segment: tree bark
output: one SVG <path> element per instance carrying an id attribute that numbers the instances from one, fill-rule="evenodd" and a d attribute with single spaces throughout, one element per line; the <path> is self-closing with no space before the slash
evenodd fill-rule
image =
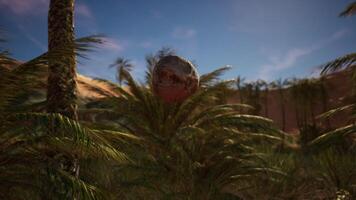
<path id="1" fill-rule="evenodd" d="M 286 120 L 285 111 L 284 97 L 283 93 L 283 89 L 281 88 L 279 88 L 280 99 L 281 107 L 282 123 L 282 130 L 285 131 Z"/>
<path id="2" fill-rule="evenodd" d="M 269 91 L 267 87 L 265 90 L 265 103 L 264 101 L 265 105 L 265 115 L 267 118 L 269 114 L 268 110 L 269 112 L 268 108 L 269 104 L 268 106 L 268 97 Z"/>
<path id="3" fill-rule="evenodd" d="M 74 120 L 78 120 L 77 111 L 77 106 L 76 102 L 77 98 L 76 69 L 76 62 L 74 44 L 75 37 L 74 28 L 74 0 L 51 0 L 50 3 L 48 17 L 48 75 L 47 98 L 47 113 L 58 113 Z M 59 163 L 62 167 L 63 170 L 78 178 L 79 176 L 79 162 L 75 155 L 71 155 L 70 157 L 65 157 L 65 163 Z M 50 128 L 49 134 L 59 132 L 57 125 L 55 124 L 48 128 Z M 74 199 L 78 199 L 77 194 L 72 191 L 71 195 Z M 52 187 L 59 187 L 55 185 Z"/>
<path id="4" fill-rule="evenodd" d="M 47 98 L 47 111 L 50 113 L 59 113 L 72 119 L 77 120 L 77 116 L 76 109 L 77 111 L 76 98 L 76 67 L 74 45 L 74 0 L 50 0 L 50 7 L 48 17 L 48 51 L 50 56 L 48 63 L 49 68 L 48 75 Z M 53 56 L 53 54 L 57 55 L 59 56 Z"/>

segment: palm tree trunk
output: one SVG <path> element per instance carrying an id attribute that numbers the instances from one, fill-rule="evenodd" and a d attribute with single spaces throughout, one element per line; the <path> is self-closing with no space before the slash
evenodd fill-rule
<path id="1" fill-rule="evenodd" d="M 321 77 L 321 83 L 320 87 L 321 93 L 322 106 L 323 112 L 324 113 L 328 111 L 328 101 L 329 97 L 326 87 L 327 87 L 326 83 L 327 84 L 325 77 Z M 330 129 L 331 128 L 330 119 L 328 118 L 327 117 L 326 122 L 327 129 Z"/>
<path id="2" fill-rule="evenodd" d="M 265 103 L 264 101 L 265 105 L 265 115 L 267 118 L 269 113 L 268 110 L 268 98 L 269 90 L 267 89 L 265 89 Z"/>
<path id="3" fill-rule="evenodd" d="M 50 3 L 48 18 L 48 68 L 47 105 L 47 113 L 59 113 L 74 120 L 78 120 L 76 99 L 77 97 L 76 91 L 77 87 L 76 82 L 76 65 L 74 43 L 75 36 L 74 35 L 74 0 L 51 0 Z M 68 160 L 64 163 L 61 163 L 63 169 L 77 178 L 79 177 L 79 162 L 77 158 L 65 158 Z M 57 131 L 56 125 L 53 125 L 50 129 L 50 134 Z M 76 194 L 72 193 L 73 199 L 77 199 Z"/>
<path id="4" fill-rule="evenodd" d="M 74 48 L 73 46 L 74 42 L 74 0 L 50 0 L 50 7 L 48 17 L 48 51 L 50 55 L 49 62 L 47 97 L 47 111 L 50 113 L 59 113 L 72 119 L 77 119 L 77 115 L 76 111 L 77 107 L 76 102 L 76 66 Z M 53 53 L 63 54 L 54 58 Z"/>
<path id="5" fill-rule="evenodd" d="M 299 107 L 297 103 L 295 103 L 295 116 L 298 129 L 300 130 L 302 126 L 302 123 L 300 117 L 301 119 L 299 111 Z"/>
<path id="6" fill-rule="evenodd" d="M 282 123 L 282 130 L 285 131 L 286 117 L 284 101 L 283 89 L 281 87 L 279 90 L 280 97 L 281 107 Z"/>
<path id="7" fill-rule="evenodd" d="M 284 103 L 282 103 L 281 107 L 282 107 L 281 111 L 282 109 L 282 130 L 285 131 L 286 129 L 286 115 Z"/>
<path id="8" fill-rule="evenodd" d="M 243 105 L 244 101 L 242 93 L 242 89 L 240 85 L 238 85 L 239 97 L 241 105 L 242 103 Z"/>

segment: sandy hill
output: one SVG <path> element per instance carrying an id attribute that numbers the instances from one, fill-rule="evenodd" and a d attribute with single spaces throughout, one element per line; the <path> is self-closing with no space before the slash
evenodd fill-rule
<path id="1" fill-rule="evenodd" d="M 82 75 L 78 74 L 77 76 L 78 92 L 78 93 L 81 98 L 90 99 L 94 99 L 112 96 L 119 96 L 119 94 L 114 92 L 110 89 L 111 87 L 108 83 L 101 81 Z"/>
<path id="2" fill-rule="evenodd" d="M 78 94 L 79 99 L 86 100 L 96 99 L 105 97 L 114 96 L 118 96 L 119 94 L 115 92 L 111 89 L 111 83 L 108 81 L 104 81 L 92 78 L 79 74 L 77 74 Z M 12 70 L 14 69 L 22 64 L 22 62 L 16 61 L 14 65 L 10 66 L 6 65 L 1 66 L 8 70 Z M 45 80 L 47 78 L 45 77 L 40 77 Z"/>

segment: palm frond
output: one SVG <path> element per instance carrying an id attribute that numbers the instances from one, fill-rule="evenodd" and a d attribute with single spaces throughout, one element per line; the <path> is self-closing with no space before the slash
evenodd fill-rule
<path id="1" fill-rule="evenodd" d="M 355 104 L 351 104 L 343 106 L 333 109 L 332 109 L 326 112 L 321 114 L 322 115 L 317 116 L 317 118 L 326 119 L 324 118 L 329 118 L 335 115 L 336 114 L 337 114 L 346 110 L 349 110 L 355 108 L 356 106 Z"/>
<path id="2" fill-rule="evenodd" d="M 100 46 L 105 44 L 105 36 L 103 35 L 89 35 L 91 36 L 87 36 L 79 38 L 75 40 L 74 49 L 76 49 L 77 55 L 84 58 L 88 59 L 88 57 L 84 54 L 95 51 L 96 48 L 100 48 Z"/>
<path id="3" fill-rule="evenodd" d="M 91 200 L 98 200 L 105 199 L 105 195 L 104 194 L 100 189 L 81 180 L 73 176 L 62 170 L 58 169 L 56 174 L 60 175 L 63 181 L 73 194 L 76 194 L 76 198 L 80 199 Z"/>
<path id="4" fill-rule="evenodd" d="M 15 65 L 15 61 L 14 59 L 10 57 L 10 55 L 8 51 L 0 51 L 0 67 L 2 68 L 13 65 L 14 63 Z"/>
<path id="5" fill-rule="evenodd" d="M 205 86 L 210 84 L 214 82 L 215 81 L 217 81 L 220 76 L 227 71 L 231 69 L 232 68 L 228 66 L 224 66 L 224 67 L 219 68 L 209 73 L 201 75 L 200 80 L 200 85 Z"/>
<path id="6" fill-rule="evenodd" d="M 20 123 L 30 123 L 34 131 L 39 128 L 43 129 L 43 134 L 49 131 L 51 127 L 56 127 L 56 135 L 52 136 L 67 138 L 80 148 L 83 152 L 91 152 L 91 155 L 97 154 L 103 156 L 108 159 L 112 159 L 116 160 L 120 162 L 126 162 L 128 159 L 124 153 L 120 152 L 113 148 L 108 140 L 104 138 L 104 133 L 97 130 L 93 130 L 83 127 L 77 122 L 59 114 L 53 113 L 54 114 L 38 113 L 19 113 L 17 114 L 13 114 L 8 117 L 7 121 L 10 122 L 9 127 L 13 127 Z"/>
<path id="7" fill-rule="evenodd" d="M 340 57 L 321 66 L 322 69 L 321 74 L 326 74 L 332 72 L 333 72 L 350 67 L 356 62 L 356 53 L 352 53 Z"/>
<path id="8" fill-rule="evenodd" d="M 326 133 L 320 136 L 308 143 L 308 147 L 311 151 L 316 152 L 321 151 L 332 146 L 334 144 L 336 144 L 342 140 L 347 136 L 356 132 L 356 126 L 354 125 L 349 125 L 344 127 L 343 127 Z"/>
<path id="9" fill-rule="evenodd" d="M 68 44 L 65 46 L 60 46 L 50 52 L 46 52 L 37 57 L 30 60 L 20 65 L 19 67 L 22 68 L 29 66 L 48 64 L 48 60 L 58 60 L 58 57 L 61 57 L 67 55 L 73 55 L 73 50 L 78 57 L 84 58 L 88 58 L 86 54 L 91 52 L 101 44 L 105 43 L 104 42 L 104 37 L 100 35 L 91 35 L 93 36 L 88 36 L 76 39 L 73 44 Z"/>
<path id="10" fill-rule="evenodd" d="M 344 11 L 339 14 L 339 16 L 343 17 L 347 17 L 355 14 L 356 12 L 356 2 L 352 2 L 354 3 L 351 3 L 346 7 Z"/>
<path id="11" fill-rule="evenodd" d="M 126 174 L 125 178 L 116 179 L 119 185 L 123 185 L 136 191 L 145 191 L 144 193 L 154 194 L 152 199 L 162 197 L 196 197 L 202 195 L 201 191 L 208 190 L 215 194 L 221 191 L 226 187 L 241 181 L 240 179 L 231 178 L 240 175 L 251 175 L 273 173 L 273 168 L 265 168 L 255 162 L 262 159 L 257 150 L 257 145 L 273 145 L 281 143 L 281 132 L 273 126 L 271 120 L 257 116 L 241 114 L 241 110 L 249 110 L 251 106 L 240 104 L 219 104 L 217 100 L 224 89 L 230 88 L 233 81 L 216 81 L 220 72 L 213 73 L 205 78 L 206 84 L 184 102 L 166 105 L 157 97 L 153 93 L 151 88 L 136 82 L 127 71 L 124 78 L 127 84 L 127 88 L 117 87 L 122 95 L 101 100 L 97 108 L 112 109 L 119 114 L 110 120 L 110 124 L 117 124 L 115 132 L 119 132 L 118 136 L 104 130 L 109 140 L 117 140 L 122 145 L 121 136 L 127 141 L 131 141 L 137 149 L 129 155 L 135 164 L 119 167 L 121 174 Z M 191 184 L 196 185 L 194 195 L 188 192 Z M 96 109 L 94 103 L 90 109 Z"/>

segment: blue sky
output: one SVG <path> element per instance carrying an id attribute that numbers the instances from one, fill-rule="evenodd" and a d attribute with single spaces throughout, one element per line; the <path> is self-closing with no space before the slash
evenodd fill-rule
<path id="1" fill-rule="evenodd" d="M 231 65 L 232 69 L 223 78 L 233 78 L 239 75 L 244 77 L 248 80 L 264 79 L 271 80 L 278 78 L 297 77 L 303 77 L 317 74 L 316 67 L 334 58 L 356 50 L 356 17 L 341 18 L 337 15 L 353 0 L 99 0 L 76 0 L 76 14 L 75 25 L 77 37 L 85 36 L 93 34 L 106 34 L 108 42 L 90 56 L 90 60 L 82 61 L 78 68 L 79 72 L 86 75 L 114 80 L 114 69 L 107 68 L 119 55 L 128 58 L 136 65 L 134 73 L 139 79 L 143 76 L 145 68 L 144 58 L 148 53 L 155 52 L 163 46 L 167 46 L 176 49 L 178 54 L 195 62 L 200 74 L 205 73 L 224 65 Z M 5 46 L 15 58 L 25 61 L 46 51 L 47 41 L 47 13 L 49 0 L 0 0 L 0 27 L 5 28 L 8 41 Z"/>

